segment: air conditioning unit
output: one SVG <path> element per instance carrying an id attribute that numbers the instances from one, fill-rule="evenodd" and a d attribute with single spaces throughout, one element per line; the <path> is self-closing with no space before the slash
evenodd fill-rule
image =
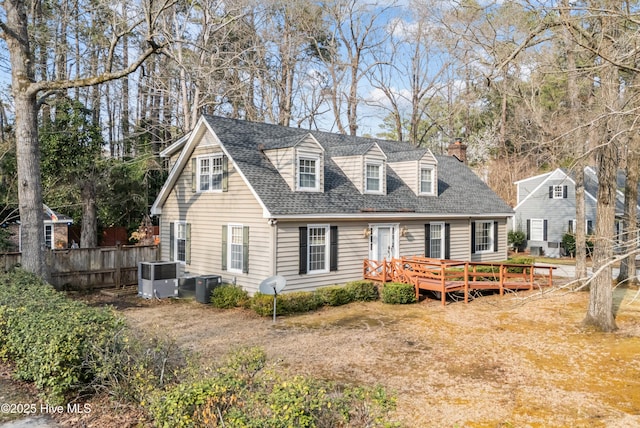
<path id="1" fill-rule="evenodd" d="M 138 296 L 149 299 L 153 298 L 178 297 L 178 290 L 180 271 L 180 263 L 171 261 L 158 261 L 154 262 L 138 262 Z"/>

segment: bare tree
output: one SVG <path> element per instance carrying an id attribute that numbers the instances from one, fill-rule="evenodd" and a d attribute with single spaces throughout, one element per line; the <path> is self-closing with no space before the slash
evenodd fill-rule
<path id="1" fill-rule="evenodd" d="M 10 58 L 11 70 L 12 93 L 15 109 L 15 125 L 17 148 L 17 168 L 19 207 L 22 226 L 22 266 L 30 272 L 46 277 L 47 269 L 45 265 L 42 199 L 42 186 L 40 174 L 40 156 L 38 144 L 38 109 L 42 99 L 54 91 L 61 91 L 72 88 L 96 85 L 124 77 L 137 69 L 148 57 L 161 50 L 162 46 L 155 33 L 155 28 L 158 17 L 168 5 L 167 1 L 157 4 L 153 2 L 141 3 L 141 18 L 135 18 L 119 15 L 115 9 L 113 16 L 121 18 L 111 27 L 110 40 L 102 67 L 94 73 L 87 71 L 84 75 L 59 79 L 53 78 L 39 79 L 34 72 L 34 34 L 38 29 L 31 26 L 29 12 L 25 0 L 6 0 L 2 3 L 5 13 L 5 20 L 0 22 L 1 36 L 6 42 Z M 120 69 L 114 69 L 116 52 L 124 34 L 135 30 L 144 31 L 146 44 L 140 51 L 137 58 L 128 66 Z M 91 7 L 91 4 L 78 5 L 78 8 Z"/>

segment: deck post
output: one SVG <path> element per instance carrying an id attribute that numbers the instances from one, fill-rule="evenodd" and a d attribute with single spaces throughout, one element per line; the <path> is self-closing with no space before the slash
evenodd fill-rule
<path id="1" fill-rule="evenodd" d="M 469 284 L 468 277 L 468 269 L 469 263 L 465 261 L 464 270 L 464 288 L 465 300 L 465 304 L 468 303 Z"/>
<path id="2" fill-rule="evenodd" d="M 499 271 L 499 288 L 500 296 L 504 296 L 504 280 L 506 272 L 506 267 L 502 264 L 500 264 Z"/>
<path id="3" fill-rule="evenodd" d="M 533 265 L 534 264 L 530 265 L 530 269 L 529 273 L 530 279 L 529 283 L 530 285 L 530 290 L 534 289 L 533 288 L 534 280 L 534 270 Z"/>
<path id="4" fill-rule="evenodd" d="M 441 284 L 442 290 L 441 301 L 443 306 L 447 305 L 446 304 L 446 287 L 445 270 L 445 266 L 442 260 L 440 266 Z"/>

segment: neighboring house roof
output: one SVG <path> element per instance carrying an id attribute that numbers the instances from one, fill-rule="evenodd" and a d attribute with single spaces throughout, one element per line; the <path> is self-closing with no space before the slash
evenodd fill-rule
<path id="1" fill-rule="evenodd" d="M 556 170 L 546 173 L 516 181 L 514 184 L 518 186 L 529 181 L 537 180 L 543 178 L 539 185 L 518 203 L 514 209 L 516 210 L 541 189 L 546 193 L 549 180 L 565 179 L 569 181 L 575 186 L 575 176 L 574 172 L 566 170 L 562 168 L 557 168 Z M 588 166 L 584 168 L 584 184 L 585 196 L 596 202 L 597 196 L 599 183 L 597 173 L 593 167 Z M 622 215 L 624 211 L 624 191 L 619 189 L 624 189 L 626 181 L 626 174 L 622 171 L 617 171 L 617 180 L 616 215 Z M 640 194 L 640 185 L 639 187 L 639 196 Z M 640 205 L 637 206 L 640 210 Z"/>
<path id="2" fill-rule="evenodd" d="M 436 156 L 438 164 L 438 196 L 418 196 L 391 168 L 387 168 L 387 194 L 362 194 L 332 159 L 333 157 L 361 155 L 376 144 L 389 161 L 420 160 L 428 150 L 424 149 L 414 149 L 410 144 L 336 134 L 204 115 L 187 139 L 180 139 L 182 152 L 152 207 L 152 214 L 157 215 L 186 164 L 200 136 L 207 128 L 215 135 L 225 153 L 247 183 L 265 210 L 264 216 L 272 217 L 353 216 L 371 215 L 375 213 L 393 213 L 429 215 L 476 216 L 514 215 L 511 207 L 507 204 L 464 164 L 450 156 Z M 261 151 L 292 146 L 311 134 L 325 151 L 324 188 L 322 192 L 302 192 L 292 190 L 280 173 Z M 172 153 L 179 149 L 174 142 Z"/>
<path id="3" fill-rule="evenodd" d="M 20 220 L 19 211 L 17 207 L 13 207 L 5 206 L 0 209 L 0 219 L 3 225 L 10 224 L 19 224 Z M 74 223 L 72 218 L 58 213 L 54 211 L 49 207 L 43 203 L 44 223 Z"/>

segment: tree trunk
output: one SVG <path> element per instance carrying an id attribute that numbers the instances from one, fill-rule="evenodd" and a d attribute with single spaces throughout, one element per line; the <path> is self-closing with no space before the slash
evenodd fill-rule
<path id="1" fill-rule="evenodd" d="M 93 248 L 97 247 L 97 219 L 96 196 L 96 187 L 94 182 L 90 178 L 81 184 L 82 208 L 82 222 L 80 246 L 83 248 Z"/>
<path id="2" fill-rule="evenodd" d="M 617 282 L 622 283 L 637 282 L 636 274 L 636 252 L 632 253 L 638 246 L 637 236 L 638 232 L 637 221 L 637 211 L 639 168 L 640 158 L 637 147 L 637 137 L 632 137 L 629 146 L 629 151 L 627 159 L 625 190 L 625 206 L 622 235 L 623 249 L 625 256 L 621 262 Z"/>
<path id="3" fill-rule="evenodd" d="M 5 0 L 4 7 L 6 11 L 5 34 L 10 57 L 12 74 L 12 93 L 15 104 L 15 126 L 18 187 L 19 209 L 22 227 L 21 232 L 22 251 L 21 262 L 23 268 L 46 279 L 48 274 L 45 262 L 43 215 L 42 186 L 40 174 L 40 156 L 37 126 L 37 105 L 36 94 L 30 91 L 34 76 L 32 65 L 32 52 L 29 44 L 27 15 L 24 2 L 19 0 Z"/>

